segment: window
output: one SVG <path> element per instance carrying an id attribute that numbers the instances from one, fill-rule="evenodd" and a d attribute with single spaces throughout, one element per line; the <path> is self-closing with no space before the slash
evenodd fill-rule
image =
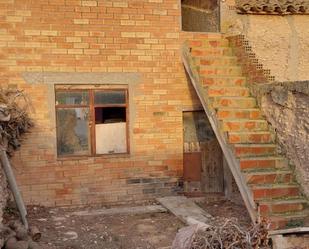
<path id="1" fill-rule="evenodd" d="M 58 156 L 84 156 L 106 154 L 128 153 L 128 108 L 127 104 L 128 100 L 128 94 L 127 89 L 56 89 L 56 108 L 57 142 L 57 152 Z"/>
<path id="2" fill-rule="evenodd" d="M 181 0 L 181 5 L 182 27 L 182 31 L 199 32 L 220 32 L 220 0 Z"/>

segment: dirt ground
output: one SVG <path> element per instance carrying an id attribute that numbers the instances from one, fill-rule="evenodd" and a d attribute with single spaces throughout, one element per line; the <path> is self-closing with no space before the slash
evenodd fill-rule
<path id="1" fill-rule="evenodd" d="M 156 249 L 171 246 L 173 240 L 179 228 L 185 225 L 177 219 L 171 214 L 167 213 L 158 213 L 134 215 L 113 215 L 105 216 L 101 215 L 91 216 L 79 216 L 71 215 L 71 211 L 79 211 L 77 210 L 49 209 L 38 210 L 30 213 L 29 218 L 30 225 L 36 225 L 41 230 L 42 234 L 41 242 L 45 244 L 49 244 L 50 248 L 57 249 L 149 249 Z"/>
<path id="2" fill-rule="evenodd" d="M 159 213 L 128 215 L 103 215 L 81 216 L 73 215 L 73 212 L 86 210 L 83 208 L 67 209 L 61 208 L 28 207 L 28 218 L 30 225 L 38 227 L 42 233 L 40 245 L 48 245 L 48 249 L 169 249 L 178 230 L 185 225 L 171 213 Z M 250 219 L 244 206 L 235 204 L 228 201 L 221 200 L 219 201 L 202 202 L 198 204 L 216 218 L 229 218 L 233 217 L 238 219 L 243 226 L 250 226 Z M 13 219 L 14 215 L 6 219 L 8 220 Z"/>
<path id="3" fill-rule="evenodd" d="M 233 202 L 226 200 L 219 200 L 217 201 L 204 201 L 199 203 L 200 208 L 201 207 L 214 217 L 219 218 L 225 218 L 229 219 L 232 218 L 236 218 L 241 226 L 245 228 L 246 228 L 250 227 L 251 223 L 251 219 L 246 208 L 244 204 L 241 203 L 237 204 Z"/>

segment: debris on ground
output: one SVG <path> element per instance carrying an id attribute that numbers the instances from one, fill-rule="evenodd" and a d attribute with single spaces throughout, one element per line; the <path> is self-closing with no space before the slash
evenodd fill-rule
<path id="1" fill-rule="evenodd" d="M 33 124 L 28 114 L 30 105 L 28 100 L 22 90 L 8 89 L 0 88 L 0 143 L 1 149 L 5 149 L 10 156 L 20 145 L 20 139 L 22 134 L 28 131 Z"/>
<path id="2" fill-rule="evenodd" d="M 98 207 L 92 207 L 88 206 L 75 208 L 49 208 L 38 206 L 28 206 L 28 222 L 33 226 L 37 226 L 42 234 L 40 241 L 41 244 L 51 249 L 142 249 L 169 249 L 178 230 L 185 225 L 173 215 L 166 212 L 158 212 L 134 214 L 104 214 L 97 215 Z M 17 215 L 16 213 L 6 217 L 7 221 L 14 219 Z M 106 209 L 112 211 L 115 207 L 118 211 L 122 206 L 108 207 Z M 89 215 L 78 215 L 79 213 L 88 209 Z M 130 208 L 128 203 L 125 208 Z M 99 210 L 104 209 L 99 206 Z"/>
<path id="3" fill-rule="evenodd" d="M 236 249 L 240 248 L 257 249 L 269 249 L 269 240 L 268 236 L 269 224 L 266 220 L 263 220 L 259 223 L 253 225 L 248 229 L 243 229 L 235 219 L 227 219 L 224 221 L 219 222 L 215 225 L 208 228 L 204 231 L 201 231 L 197 233 L 195 238 L 190 249 L 219 249 L 223 248 Z"/>
<path id="4" fill-rule="evenodd" d="M 14 150 L 16 150 L 20 145 L 21 135 L 29 130 L 29 128 L 33 125 L 28 114 L 30 105 L 28 100 L 22 91 L 15 89 L 8 89 L 0 88 L 0 139 L 1 163 L 13 194 L 19 208 L 24 224 L 28 223 L 25 221 L 26 210 L 20 196 L 12 169 L 6 154 L 12 155 Z M 47 247 L 43 247 L 37 243 L 40 237 L 40 233 L 38 229 L 34 227 L 30 229 L 17 221 L 13 221 L 5 225 L 0 224 L 0 248 L 11 249 L 36 249 L 40 248 L 44 249 Z M 0 173 L 2 176 L 2 171 L 0 167 L 1 172 Z M 0 221 L 2 221 L 2 217 L 0 217 Z M 0 198 L 4 198 L 2 195 Z M 2 216 L 2 211 L 0 215 Z"/>
<path id="5" fill-rule="evenodd" d="M 194 224 L 180 229 L 176 235 L 172 245 L 172 249 L 190 249 L 193 242 L 196 234 L 200 228 L 198 224 Z"/>
<path id="6" fill-rule="evenodd" d="M 236 218 L 238 222 L 243 228 L 247 228 L 247 229 L 251 226 L 252 222 L 246 207 L 245 206 L 242 202 L 238 202 L 236 203 L 229 200 L 228 200 L 222 199 L 224 200 L 205 200 L 201 202 L 198 203 L 200 207 L 204 209 L 208 213 L 214 217 L 216 221 L 218 218 L 225 219 Z"/>
<path id="7" fill-rule="evenodd" d="M 9 224 L 5 225 L 1 225 L 0 230 L 0 236 L 3 240 L 1 241 L 6 242 L 1 244 L 0 243 L 0 248 L 11 249 L 47 249 L 48 247 L 43 246 L 38 243 L 41 237 L 41 233 L 37 227 L 31 227 L 29 230 L 24 227 L 26 226 L 22 225 L 19 221 L 11 221 Z"/>
<path id="8" fill-rule="evenodd" d="M 172 249 L 223 249 L 221 248 L 230 249 L 270 249 L 268 233 L 269 225 L 267 221 L 263 220 L 260 222 L 251 226 L 249 229 L 243 227 L 238 223 L 236 219 L 216 219 L 216 221 L 206 229 L 200 228 L 199 230 L 196 225 L 181 229 L 174 240 Z"/>

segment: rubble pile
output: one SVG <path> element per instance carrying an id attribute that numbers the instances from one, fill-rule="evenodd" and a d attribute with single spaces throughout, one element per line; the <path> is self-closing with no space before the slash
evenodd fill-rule
<path id="1" fill-rule="evenodd" d="M 41 234 L 37 228 L 33 227 L 28 230 L 19 222 L 17 221 L 12 221 L 6 226 L 0 226 L 0 237 L 5 239 L 5 243 L 2 242 L 0 245 L 0 248 L 7 249 L 43 249 L 43 247 L 37 242 L 41 239 Z"/>
<path id="2" fill-rule="evenodd" d="M 223 248 L 236 249 L 269 249 L 268 227 L 268 223 L 264 220 L 256 224 L 252 225 L 249 229 L 245 229 L 240 226 L 236 219 L 224 219 L 226 220 L 216 222 L 216 225 L 211 226 L 204 230 L 197 232 L 191 245 L 190 249 L 219 249 Z"/>
<path id="3" fill-rule="evenodd" d="M 213 217 L 210 224 L 199 222 L 183 228 L 179 230 L 173 242 L 172 249 L 271 249 L 271 243 L 268 235 L 269 225 L 270 223 L 265 220 L 260 221 L 254 224 L 249 227 L 240 225 L 237 218 L 231 218 Z"/>
<path id="4" fill-rule="evenodd" d="M 16 149 L 20 146 L 21 135 L 29 130 L 32 125 L 29 115 L 29 102 L 22 91 L 14 89 L 8 89 L 0 88 L 0 151 L 5 151 L 11 156 Z M 27 230 L 15 227 L 12 228 L 2 225 L 3 210 L 6 205 L 8 195 L 8 191 L 5 174 L 0 163 L 0 248 L 3 248 L 4 244 L 8 244 L 4 247 L 17 249 L 22 248 L 37 248 L 39 247 L 31 246 L 25 247 L 26 242 L 22 242 L 27 238 L 28 242 Z M 23 232 L 25 236 L 21 236 Z"/>
<path id="5" fill-rule="evenodd" d="M 32 123 L 28 114 L 30 105 L 26 97 L 22 91 L 13 89 L 8 89 L 0 88 L 0 141 L 1 149 L 5 149 L 10 156 L 20 145 L 20 139 L 22 134 L 28 131 L 32 124 Z"/>

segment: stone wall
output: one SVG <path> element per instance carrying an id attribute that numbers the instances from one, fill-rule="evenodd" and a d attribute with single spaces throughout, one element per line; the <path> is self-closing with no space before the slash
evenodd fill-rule
<path id="1" fill-rule="evenodd" d="M 235 0 L 221 1 L 221 30 L 229 36 L 242 34 L 248 39 L 253 50 L 259 60 L 266 68 L 271 70 L 271 75 L 275 76 L 277 81 L 287 81 L 308 80 L 309 60 L 309 46 L 308 42 L 309 36 L 309 15 L 288 15 L 284 16 L 278 15 L 242 15 L 238 14 L 235 5 Z"/>
<path id="2" fill-rule="evenodd" d="M 251 92 L 259 99 L 259 103 L 267 119 L 277 133 L 279 142 L 281 146 L 281 153 L 286 154 L 290 161 L 296 168 L 297 177 L 307 195 L 309 194 L 309 168 L 308 163 L 309 148 L 308 144 L 309 134 L 309 105 L 309 82 L 305 80 L 309 79 L 309 75 L 308 45 L 305 41 L 309 39 L 309 32 L 306 28 L 309 21 L 309 16 L 303 15 L 277 16 L 271 15 L 238 15 L 236 9 L 234 0 L 228 0 L 221 4 L 222 12 L 222 29 L 226 33 L 243 69 L 243 73 L 247 76 L 251 88 Z"/>
<path id="3" fill-rule="evenodd" d="M 309 235 L 305 233 L 297 233 L 295 234 L 279 235 L 271 236 L 271 237 L 273 244 L 273 249 L 306 249 L 308 248 L 309 240 Z"/>
<path id="4" fill-rule="evenodd" d="M 259 84 L 252 86 L 252 88 L 254 95 L 258 96 L 261 107 L 267 119 L 275 130 L 277 134 L 282 153 L 287 155 L 292 164 L 295 165 L 297 178 L 303 189 L 305 194 L 309 197 L 309 143 L 308 145 L 309 137 L 309 81 L 305 81 L 301 82 L 287 82 L 281 83 Z"/>

